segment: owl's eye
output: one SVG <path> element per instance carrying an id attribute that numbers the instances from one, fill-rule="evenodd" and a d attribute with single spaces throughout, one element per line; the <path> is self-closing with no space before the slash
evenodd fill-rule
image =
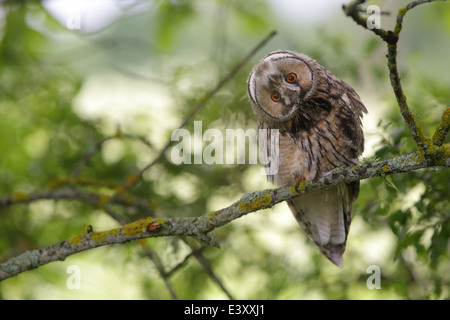
<path id="1" fill-rule="evenodd" d="M 287 82 L 292 83 L 297 80 L 297 75 L 294 73 L 289 73 L 286 78 Z"/>
<path id="2" fill-rule="evenodd" d="M 281 95 L 278 93 L 280 92 L 274 91 L 271 96 L 272 100 L 276 102 L 277 102 L 281 99 Z"/>

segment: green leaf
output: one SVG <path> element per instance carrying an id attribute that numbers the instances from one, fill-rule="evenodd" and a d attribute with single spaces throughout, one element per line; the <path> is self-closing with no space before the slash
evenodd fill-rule
<path id="1" fill-rule="evenodd" d="M 384 176 L 384 181 L 385 185 L 396 190 L 397 191 L 399 191 L 395 184 L 394 183 L 391 176 L 389 174 L 388 176 Z"/>

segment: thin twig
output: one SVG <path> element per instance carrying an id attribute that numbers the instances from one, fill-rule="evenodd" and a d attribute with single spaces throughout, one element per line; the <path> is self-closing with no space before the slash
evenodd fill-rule
<path id="1" fill-rule="evenodd" d="M 356 23 L 366 29 L 368 29 L 367 22 L 368 17 L 361 14 L 361 12 L 365 11 L 366 10 L 361 10 L 361 6 L 367 1 L 365 0 L 355 0 L 343 6 L 342 7 L 346 15 L 351 17 Z M 378 28 L 369 29 L 379 36 L 384 40 L 388 39 L 387 38 L 387 33 L 384 29 Z"/>
<path id="2" fill-rule="evenodd" d="M 144 254 L 147 257 L 152 260 L 152 261 L 159 273 L 164 282 L 164 283 L 170 294 L 173 300 L 174 299 L 178 299 L 178 296 L 173 288 L 172 284 L 170 283 L 169 278 L 170 274 L 166 272 L 162 261 L 156 251 L 147 246 L 145 249 Z"/>
<path id="3" fill-rule="evenodd" d="M 83 168 L 95 154 L 95 153 L 99 151 L 106 142 L 114 138 L 115 137 L 107 137 L 98 142 L 90 149 L 85 153 L 79 162 L 72 174 L 72 177 L 75 178 L 79 176 Z"/>
<path id="4" fill-rule="evenodd" d="M 154 147 L 152 145 L 146 138 L 135 135 L 121 132 L 120 126 L 118 126 L 116 131 L 114 135 L 103 139 L 99 141 L 87 151 L 84 154 L 74 170 L 72 174 L 72 178 L 78 178 L 82 170 L 87 164 L 94 155 L 99 151 L 100 151 L 104 144 L 110 140 L 118 138 L 121 139 L 138 140 L 146 146 L 151 149 Z"/>
<path id="5" fill-rule="evenodd" d="M 105 209 L 107 203 L 117 204 L 125 208 L 134 208 L 148 215 L 155 215 L 155 205 L 145 199 L 129 195 L 122 195 L 120 194 L 112 196 L 106 194 L 89 192 L 71 188 L 63 188 L 65 189 L 47 190 L 42 190 L 28 193 L 24 192 L 16 192 L 11 195 L 0 197 L 0 209 L 14 205 L 21 204 L 26 204 L 37 201 L 44 200 L 78 200 L 86 202 L 96 208 Z"/>
<path id="6" fill-rule="evenodd" d="M 447 107 L 443 114 L 441 123 L 437 126 L 434 135 L 433 133 L 432 139 L 433 145 L 438 146 L 442 146 L 448 133 L 450 129 L 450 107 Z"/>
<path id="7" fill-rule="evenodd" d="M 396 19 L 396 24 L 393 31 L 387 31 L 381 28 L 372 28 L 370 30 L 382 38 L 381 39 L 387 43 L 388 51 L 387 57 L 388 59 L 388 63 L 389 75 L 392 87 L 403 118 L 408 127 L 411 134 L 418 147 L 426 151 L 431 144 L 431 140 L 425 136 L 418 122 L 412 113 L 408 105 L 407 100 L 402 88 L 401 81 L 397 66 L 397 44 L 399 40 L 399 36 L 403 25 L 403 19 L 407 12 L 412 9 L 421 4 L 436 1 L 447 1 L 445 0 L 418 0 L 410 3 L 405 7 L 399 10 Z M 366 2 L 366 0 L 355 0 L 346 5 L 342 6 L 347 16 L 350 16 L 358 24 L 367 29 L 369 29 L 367 25 L 367 17 L 362 16 L 361 13 L 360 6 Z"/>
<path id="8" fill-rule="evenodd" d="M 170 276 L 183 267 L 188 262 L 189 258 L 190 258 L 201 252 L 206 248 L 209 247 L 206 245 L 200 245 L 202 246 L 195 247 L 191 247 L 191 252 L 187 255 L 185 257 L 182 261 L 173 267 L 168 271 L 166 273 L 167 276 Z"/>
<path id="9" fill-rule="evenodd" d="M 273 31 L 267 36 L 259 43 L 242 59 L 219 81 L 214 88 L 206 92 L 193 108 L 186 118 L 184 118 L 178 127 L 178 129 L 184 128 L 193 118 L 197 113 L 203 109 L 208 101 L 227 83 L 232 79 L 235 75 L 257 52 L 268 42 L 276 35 L 276 31 Z M 170 139 L 161 150 L 156 158 L 146 166 L 140 170 L 138 175 L 139 179 L 135 179 L 131 184 L 124 183 L 124 189 L 126 190 L 132 188 L 140 182 L 140 179 L 145 172 L 161 160 L 165 155 L 167 151 L 173 143 Z"/>
<path id="10" fill-rule="evenodd" d="M 185 240 L 185 244 L 186 242 L 190 247 L 192 251 L 192 254 L 200 264 L 205 271 L 212 280 L 212 281 L 216 283 L 227 296 L 230 300 L 234 299 L 230 292 L 229 291 L 225 286 L 223 282 L 213 269 L 209 261 L 204 257 L 203 252 L 202 254 L 203 249 L 207 247 L 207 245 L 203 245 L 199 247 Z M 170 270 L 173 271 L 175 270 Z"/>
<path id="11" fill-rule="evenodd" d="M 194 251 L 194 255 L 203 268 L 214 282 L 219 285 L 221 289 L 227 296 L 230 300 L 234 300 L 233 296 L 231 294 L 228 290 L 224 285 L 222 281 L 212 268 L 211 264 L 209 262 L 201 253 L 195 252 Z"/>

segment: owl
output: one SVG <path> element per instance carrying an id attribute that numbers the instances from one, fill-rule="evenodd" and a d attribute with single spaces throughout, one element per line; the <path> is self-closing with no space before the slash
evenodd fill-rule
<path id="1" fill-rule="evenodd" d="M 335 168 L 358 165 L 358 157 L 364 150 L 364 140 L 361 119 L 367 111 L 354 89 L 308 56 L 289 51 L 275 51 L 268 54 L 252 69 L 247 82 L 247 92 L 253 111 L 257 117 L 259 129 L 266 129 L 268 142 L 276 131 L 278 135 L 278 171 L 274 174 L 267 172 L 268 180 L 280 186 L 297 184 L 303 180 L 313 180 L 325 175 Z M 324 190 L 302 195 L 288 202 L 289 207 L 299 224 L 323 255 L 336 265 L 342 267 L 345 248 L 352 217 L 352 206 L 359 194 L 359 181 L 350 183 L 343 183 Z M 260 152 L 263 159 L 274 156 L 270 146 L 262 148 L 260 143 Z"/>

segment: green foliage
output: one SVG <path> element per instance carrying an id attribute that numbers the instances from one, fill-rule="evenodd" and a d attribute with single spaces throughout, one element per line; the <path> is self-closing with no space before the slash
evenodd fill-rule
<path id="1" fill-rule="evenodd" d="M 65 187 L 111 195 L 130 177 L 155 159 L 175 128 L 191 113 L 207 91 L 272 29 L 278 29 L 280 35 L 260 52 L 193 117 L 203 123 L 203 131 L 209 128 L 225 129 L 256 128 L 256 122 L 246 96 L 246 78 L 252 66 L 270 50 L 282 48 L 300 51 L 311 56 L 357 89 L 372 116 L 384 102 L 389 108 L 372 119 L 379 125 L 365 131 L 366 137 L 379 137 L 364 161 L 368 163 L 415 151 L 416 147 L 398 109 L 389 82 L 383 44 L 368 33 L 349 34 L 349 28 L 360 29 L 350 19 L 330 20 L 319 28 L 308 26 L 308 22 L 281 23 L 265 1 L 149 1 L 149 8 L 135 15 L 126 12 L 109 25 L 92 35 L 66 29 L 64 23 L 59 24 L 38 4 L 1 3 L 6 8 L 0 46 L 0 196 Z M 200 257 L 188 256 L 197 242 L 180 238 L 155 239 L 91 250 L 0 282 L 0 297 L 5 299 L 72 298 L 133 298 L 166 299 L 173 297 L 153 261 L 145 254 L 148 247 L 157 253 L 166 272 L 178 268 L 167 280 L 179 299 L 229 298 L 221 283 L 234 299 L 450 299 L 448 270 L 450 225 L 449 169 L 428 169 L 389 177 L 391 181 L 375 178 L 363 180 L 342 270 L 333 266 L 320 255 L 295 222 L 285 204 L 277 205 L 274 209 L 251 214 L 215 231 L 221 247 L 203 249 Z M 175 165 L 170 162 L 170 148 L 164 158 L 144 173 L 143 180 L 127 194 L 148 202 L 152 210 L 161 217 L 196 216 L 222 208 L 237 200 L 243 193 L 270 187 L 256 165 Z M 0 208 L 0 262 L 26 251 L 44 247 L 78 234 L 90 223 L 98 231 L 118 226 L 118 222 L 102 209 L 78 200 L 44 200 Z M 401 58 L 403 85 L 411 107 L 427 135 L 431 135 L 450 100 L 444 69 L 433 77 L 419 65 L 430 61 L 430 56 L 410 53 L 409 48 L 421 48 L 421 38 L 406 38 Z M 448 11 L 439 10 L 439 19 L 427 19 L 419 14 L 408 20 L 405 31 L 412 25 L 430 34 L 440 29 L 448 37 Z M 70 265 L 81 266 L 83 287 L 79 290 L 68 290 L 66 268 Z M 123 221 L 132 221 L 146 215 L 142 210 L 115 205 L 111 207 Z M 381 290 L 368 289 L 366 284 L 370 264 L 381 268 Z M 101 115 L 90 115 L 83 107 L 103 105 Z M 447 42 L 429 36 L 427 40 L 448 50 Z M 191 120 L 185 128 L 193 133 L 194 125 Z M 343 17 L 343 13 L 336 7 L 335 17 Z M 431 4 L 420 11 L 434 10 Z M 101 146 L 94 146 L 109 137 Z"/>

